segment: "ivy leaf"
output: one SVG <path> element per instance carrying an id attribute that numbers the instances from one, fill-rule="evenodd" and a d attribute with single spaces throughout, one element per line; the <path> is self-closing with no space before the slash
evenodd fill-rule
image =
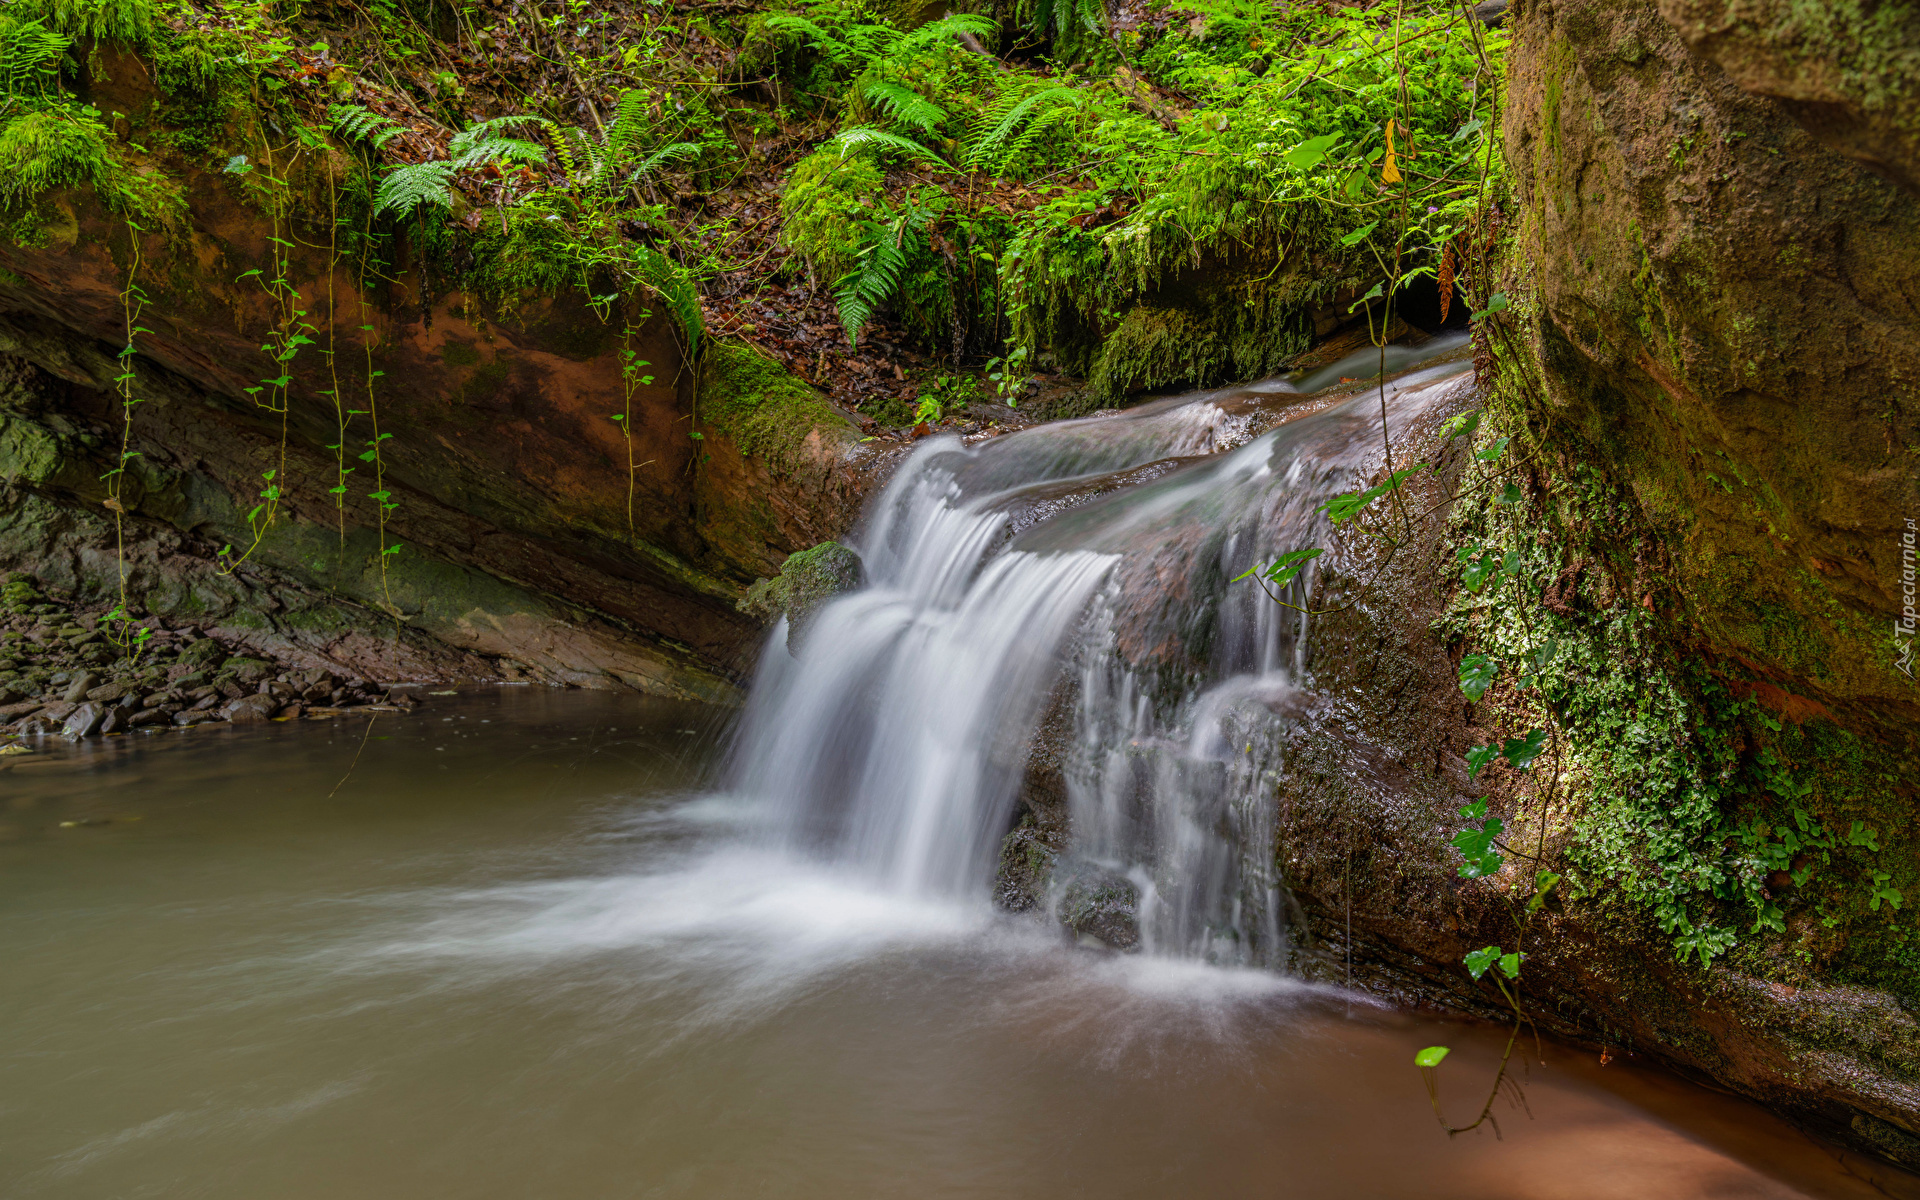
<path id="1" fill-rule="evenodd" d="M 1482 418 L 1482 411 L 1477 409 L 1455 415 L 1444 423 L 1441 430 L 1442 436 L 1450 440 L 1457 437 L 1472 435 L 1478 428 Z"/>
<path id="2" fill-rule="evenodd" d="M 1517 483 L 1509 482 L 1504 490 L 1494 498 L 1494 504 L 1504 507 L 1517 503 L 1523 498 L 1523 494 Z"/>
<path id="3" fill-rule="evenodd" d="M 1511 979 L 1518 979 L 1522 955 L 1517 952 L 1502 955 L 1498 961 L 1499 968 Z"/>
<path id="4" fill-rule="evenodd" d="M 1339 132 L 1309 139 L 1284 154 L 1282 159 L 1287 165 L 1303 171 L 1311 170 L 1325 160 L 1329 152 L 1341 139 Z"/>
<path id="5" fill-rule="evenodd" d="M 228 159 L 223 168 L 223 173 L 242 175 L 249 173 L 253 170 L 253 166 L 249 163 L 247 156 L 243 154 L 235 154 Z"/>
<path id="6" fill-rule="evenodd" d="M 1543 729 L 1536 728 L 1529 731 L 1524 737 L 1506 739 L 1499 753 L 1517 770 L 1525 771 L 1539 758 L 1546 745 L 1547 735 Z"/>
<path id="7" fill-rule="evenodd" d="M 1463 960 L 1472 977 L 1477 980 L 1483 976 L 1503 954 L 1502 948 L 1496 945 L 1491 945 L 1479 950 L 1469 952 Z"/>
<path id="8" fill-rule="evenodd" d="M 1472 747 L 1466 754 L 1470 779 L 1474 777 L 1490 762 L 1500 757 L 1501 751 L 1499 747 L 1494 745 Z"/>
<path id="9" fill-rule="evenodd" d="M 1256 575 L 1277 587 L 1284 587 L 1292 583 L 1311 561 L 1324 553 L 1322 547 L 1287 552 L 1264 567 L 1256 566 L 1234 578 L 1231 582 L 1238 582 Z"/>
<path id="10" fill-rule="evenodd" d="M 1340 244 L 1344 247 L 1350 247 L 1366 239 L 1378 225 L 1376 221 L 1348 233 L 1340 239 Z M 1376 286 L 1376 293 L 1380 290 Z"/>
<path id="11" fill-rule="evenodd" d="M 1472 546 L 1461 550 L 1459 556 L 1464 565 L 1462 580 L 1471 592 L 1477 593 L 1497 575 L 1501 568 L 1501 561 L 1496 550 L 1481 550 Z"/>
<path id="12" fill-rule="evenodd" d="M 1528 669 L 1523 679 L 1523 686 L 1531 686 L 1537 681 L 1537 677 L 1556 656 L 1558 651 L 1558 639 L 1548 638 L 1538 647 L 1526 656 L 1524 661 Z"/>
<path id="13" fill-rule="evenodd" d="M 1358 299 L 1349 309 L 1349 314 L 1364 306 L 1370 301 L 1380 297 L 1383 293 L 1383 283 L 1376 283 L 1370 291 Z"/>
<path id="14" fill-rule="evenodd" d="M 1437 1067 L 1447 1056 L 1450 1052 L 1450 1048 L 1445 1046 L 1431 1046 L 1422 1049 L 1416 1054 L 1415 1061 L 1416 1066 L 1422 1069 L 1432 1069 Z"/>
<path id="15" fill-rule="evenodd" d="M 1497 675 L 1499 666 L 1485 655 L 1473 654 L 1463 659 L 1459 671 L 1459 687 L 1468 699 L 1476 702 L 1480 700 Z"/>
<path id="16" fill-rule="evenodd" d="M 1396 471 L 1380 484 L 1360 492 L 1342 494 L 1328 500 L 1317 506 L 1315 511 L 1325 513 L 1334 523 L 1341 523 L 1354 518 L 1363 510 L 1377 500 L 1398 488 L 1407 479 L 1426 467 L 1426 463 L 1420 463 L 1411 468 Z"/>
<path id="17" fill-rule="evenodd" d="M 1478 321 L 1490 315 L 1506 311 L 1510 306 L 1509 301 L 1505 293 L 1496 293 L 1489 299 L 1487 308 L 1470 315 L 1470 321 Z"/>
<path id="18" fill-rule="evenodd" d="M 1500 437 L 1483 449 L 1475 451 L 1475 456 L 1479 461 L 1490 462 L 1496 459 L 1503 453 L 1510 442 L 1510 437 Z"/>

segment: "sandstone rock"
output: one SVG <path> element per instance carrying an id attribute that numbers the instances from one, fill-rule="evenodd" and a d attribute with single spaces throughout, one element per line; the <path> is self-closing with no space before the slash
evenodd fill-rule
<path id="1" fill-rule="evenodd" d="M 91 672 L 81 672 L 70 681 L 62 697 L 65 703 L 77 703 L 86 698 L 89 691 L 100 684 L 99 677 Z"/>
<path id="2" fill-rule="evenodd" d="M 90 701 L 106 703 L 118 701 L 128 695 L 131 690 L 130 686 L 123 682 L 112 682 L 88 690 L 84 698 Z"/>
<path id="3" fill-rule="evenodd" d="M 228 719 L 236 723 L 250 723 L 264 721 L 272 717 L 279 707 L 278 701 L 271 697 L 256 694 L 242 697 L 231 702 L 223 710 Z"/>
<path id="4" fill-rule="evenodd" d="M 70 714 L 62 727 L 60 735 L 72 741 L 96 734 L 105 720 L 107 713 L 101 706 L 91 703 L 81 705 Z"/>
<path id="5" fill-rule="evenodd" d="M 97 730 L 102 736 L 123 732 L 131 723 L 132 715 L 125 707 L 114 706 L 106 710 Z"/>

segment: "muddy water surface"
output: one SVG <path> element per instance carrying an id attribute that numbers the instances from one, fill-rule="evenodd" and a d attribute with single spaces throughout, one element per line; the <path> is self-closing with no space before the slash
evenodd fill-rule
<path id="1" fill-rule="evenodd" d="M 1553 1048 L 1527 1079 L 1528 1113 L 1502 1109 L 1502 1137 L 1440 1133 L 1409 1059 L 1422 1044 L 1451 1043 L 1447 1095 L 1464 1109 L 1498 1049 L 1497 1032 L 1426 1021 L 1261 973 L 1089 954 L 979 907 L 903 900 L 832 869 L 799 863 L 753 838 L 751 805 L 701 791 L 719 728 L 710 711 L 629 697 L 509 688 L 444 699 L 414 716 L 117 738 L 0 763 L 0 1196 L 224 1200 L 977 1197 L 1590 1198 L 1920 1195 L 1907 1180 L 1817 1146 L 1757 1108 L 1640 1067 Z"/>

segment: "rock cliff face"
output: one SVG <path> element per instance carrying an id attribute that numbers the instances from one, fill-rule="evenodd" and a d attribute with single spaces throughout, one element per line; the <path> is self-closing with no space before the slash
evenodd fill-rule
<path id="1" fill-rule="evenodd" d="M 441 286 L 418 264 L 397 263 L 363 288 L 319 205 L 345 166 L 335 157 L 308 169 L 305 210 L 264 208 L 239 176 L 182 159 L 166 165 L 185 190 L 185 211 L 174 225 L 137 232 L 86 190 L 47 195 L 0 246 L 0 353 L 8 357 L 0 468 L 12 498 L 0 540 L 0 567 L 22 567 L 83 592 L 113 591 L 125 557 L 135 597 L 156 612 L 294 642 L 347 668 L 371 669 L 369 645 L 349 653 L 343 637 L 395 644 L 396 621 L 457 651 L 442 668 L 724 700 L 760 627 L 733 606 L 744 585 L 844 527 L 857 507 L 859 439 L 850 422 L 802 384 L 743 348 L 722 346 L 694 359 L 667 318 L 593 309 L 580 289 L 493 304 Z M 157 145 L 165 136 L 159 101 L 139 60 L 101 48 L 90 59 L 87 99 L 126 115 Z M 124 500 L 129 556 L 118 553 L 103 478 L 115 460 L 127 411 L 133 450 Z M 293 311 L 306 337 L 281 389 L 261 385 L 281 370 L 265 346 Z M 128 401 L 115 389 L 128 333 L 130 285 L 142 296 Z M 271 488 L 272 524 L 247 516 Z M 379 462 L 362 460 L 378 438 Z"/>
<path id="2" fill-rule="evenodd" d="M 1516 277 L 1535 297 L 1526 337 L 1539 364 L 1547 414 L 1630 488 L 1673 561 L 1669 584 L 1706 649 L 1837 715 L 1911 731 L 1920 699 L 1894 631 L 1912 522 L 1920 516 L 1920 393 L 1912 366 L 1920 357 L 1920 194 L 1911 184 L 1911 74 L 1919 26 L 1910 5 L 1860 6 L 1847 37 L 1816 39 L 1814 27 L 1841 23 L 1837 8 L 1817 22 L 1794 3 L 1599 4 L 1560 0 L 1528 4 L 1515 21 L 1506 141 L 1520 206 Z"/>

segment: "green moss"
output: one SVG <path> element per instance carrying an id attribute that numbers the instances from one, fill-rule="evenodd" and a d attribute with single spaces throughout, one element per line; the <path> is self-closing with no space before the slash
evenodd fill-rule
<path id="1" fill-rule="evenodd" d="M 764 460 L 778 472 L 790 471 L 800 464 L 802 444 L 819 428 L 837 433 L 853 430 L 844 416 L 826 404 L 815 390 L 786 371 L 778 362 L 748 346 L 714 342 L 703 359 L 700 370 L 698 414 L 701 420 L 729 436 L 743 455 Z"/>
<path id="2" fill-rule="evenodd" d="M 91 37 L 133 45 L 144 44 L 154 27 L 154 10 L 151 0 L 11 0 L 7 15 L 20 20 L 35 20 L 49 28 L 72 37 Z"/>
<path id="3" fill-rule="evenodd" d="M 149 227 L 171 226 L 181 218 L 186 204 L 178 186 L 157 172 L 138 169 L 126 162 L 121 146 L 98 118 L 76 109 L 42 106 L 0 116 L 0 159 L 8 168 L 0 177 L 0 209 L 25 209 L 50 189 L 90 185 L 110 209 L 139 220 Z"/>
<path id="4" fill-rule="evenodd" d="M 854 267 L 860 247 L 859 238 L 863 223 L 880 215 L 875 202 L 884 189 L 885 177 L 876 164 L 864 156 L 846 157 L 832 149 L 812 154 L 793 169 L 781 198 L 782 243 L 804 255 L 818 282 L 830 287 Z"/>

